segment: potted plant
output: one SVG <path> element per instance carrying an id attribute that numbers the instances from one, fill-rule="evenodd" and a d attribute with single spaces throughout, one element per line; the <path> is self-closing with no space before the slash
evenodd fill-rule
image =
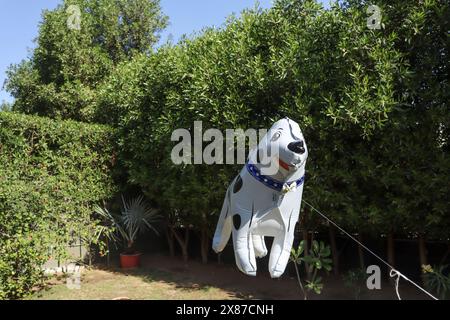
<path id="1" fill-rule="evenodd" d="M 120 255 L 120 263 L 122 268 L 134 268 L 139 266 L 140 262 L 141 253 L 136 251 L 135 244 L 138 235 L 148 229 L 150 229 L 157 234 L 159 234 L 152 224 L 158 221 L 159 217 L 156 210 L 149 206 L 142 195 L 126 201 L 122 195 L 122 201 L 123 207 L 120 215 L 113 214 L 108 209 L 97 206 L 95 208 L 95 212 L 107 220 L 114 228 L 116 232 L 113 237 L 114 240 L 118 240 L 117 234 L 123 240 L 125 249 Z"/>

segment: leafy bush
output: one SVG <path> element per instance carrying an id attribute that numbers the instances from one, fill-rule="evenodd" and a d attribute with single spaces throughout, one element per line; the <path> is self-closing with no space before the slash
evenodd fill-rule
<path id="1" fill-rule="evenodd" d="M 42 278 L 42 264 L 50 258 L 61 259 L 67 258 L 66 245 L 75 237 L 81 237 L 90 244 L 102 245 L 98 236 L 99 222 L 92 214 L 93 204 L 105 199 L 110 198 L 115 189 L 112 173 L 112 162 L 114 155 L 111 140 L 113 132 L 105 126 L 80 124 L 72 121 L 55 121 L 43 118 L 21 115 L 9 112 L 0 112 L 0 298 L 19 298 L 27 294 Z"/>
<path id="2" fill-rule="evenodd" d="M 203 121 L 203 129 L 267 128 L 277 119 L 288 116 L 300 123 L 310 148 L 304 196 L 346 228 L 376 234 L 394 231 L 406 235 L 419 232 L 426 233 L 428 238 L 443 239 L 447 238 L 449 224 L 446 172 L 450 169 L 448 148 L 449 108 L 445 92 L 450 92 L 445 76 L 448 72 L 446 37 L 448 4 L 435 0 L 406 5 L 402 2 L 378 1 L 382 10 L 384 27 L 379 30 L 367 29 L 366 4 L 362 1 L 349 1 L 326 10 L 313 0 L 278 0 L 270 10 L 253 9 L 244 11 L 239 18 L 231 17 L 221 29 L 207 29 L 174 45 L 164 45 L 153 54 L 136 56 L 132 61 L 122 63 L 100 87 L 97 121 L 114 124 L 119 130 L 120 157 L 126 167 L 131 183 L 139 185 L 145 194 L 162 208 L 169 222 L 178 226 L 192 225 L 197 230 L 211 234 L 227 185 L 240 169 L 240 165 L 174 165 L 169 157 L 172 149 L 171 133 L 176 129 L 184 128 L 193 132 L 193 121 Z"/>
<path id="3" fill-rule="evenodd" d="M 343 277 L 344 282 L 345 286 L 353 290 L 353 292 L 355 300 L 359 300 L 361 296 L 361 294 L 366 284 L 367 275 L 366 270 L 365 270 L 361 268 L 356 268 L 358 269 L 352 269 L 347 272 Z"/>
<path id="4" fill-rule="evenodd" d="M 328 272 L 332 270 L 332 259 L 330 259 L 331 251 L 330 247 L 323 242 L 322 241 L 318 242 L 314 240 L 308 253 L 306 250 L 307 243 L 302 240 L 297 248 L 291 249 L 290 259 L 294 264 L 299 285 L 304 295 L 304 299 L 307 300 L 307 293 L 304 289 L 299 272 L 298 267 L 305 263 L 308 276 L 306 287 L 307 291 L 313 291 L 317 294 L 321 294 L 323 287 L 322 278 L 318 274 L 319 271 L 324 270 Z"/>
<path id="5" fill-rule="evenodd" d="M 101 87 L 99 110 L 101 121 L 117 123 L 120 133 L 121 155 L 132 182 L 136 184 L 169 215 L 177 211 L 177 225 L 194 225 L 199 230 L 214 224 L 228 183 L 239 170 L 241 166 L 174 165 L 169 158 L 174 143 L 169 139 L 174 129 L 185 128 L 192 132 L 193 121 L 203 120 L 203 130 L 210 128 L 267 128 L 278 118 L 288 116 L 300 122 L 311 150 L 308 165 L 308 181 L 305 185 L 305 196 L 347 228 L 380 233 L 392 228 L 402 232 L 417 232 L 425 226 L 415 218 L 426 221 L 427 231 L 433 230 L 431 237 L 441 237 L 449 223 L 446 198 L 445 173 L 450 164 L 446 151 L 448 139 L 438 146 L 439 127 L 446 136 L 448 120 L 441 111 L 447 110 L 441 92 L 436 90 L 435 108 L 418 107 L 423 95 L 413 84 L 423 78 L 432 83 L 447 84 L 436 74 L 423 74 L 416 61 L 421 58 L 438 71 L 446 68 L 434 51 L 443 47 L 442 41 L 429 42 L 424 31 L 413 34 L 407 26 L 418 24 L 423 28 L 427 23 L 436 35 L 445 36 L 443 22 L 430 13 L 438 11 L 439 3 L 408 7 L 396 11 L 381 3 L 386 29 L 369 30 L 366 25 L 365 7 L 355 4 L 323 10 L 315 1 L 276 1 L 271 10 L 246 10 L 239 18 L 231 17 L 221 30 L 207 29 L 194 37 L 185 39 L 176 45 L 166 45 L 150 56 L 143 55 L 118 67 L 113 74 Z M 420 45 L 420 54 L 410 47 Z M 410 215 L 418 207 L 421 214 Z M 427 14 L 424 20 L 417 18 L 423 13 Z M 401 21 L 396 13 L 402 11 Z"/>

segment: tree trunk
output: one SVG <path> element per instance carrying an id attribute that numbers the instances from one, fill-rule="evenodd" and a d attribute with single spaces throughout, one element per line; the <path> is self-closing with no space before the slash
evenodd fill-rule
<path id="1" fill-rule="evenodd" d="M 303 233 L 303 239 L 305 244 L 304 247 L 304 255 L 305 257 L 309 256 L 309 243 L 310 243 L 309 239 L 309 235 L 307 230 L 304 230 Z M 306 262 L 304 262 L 307 279 L 307 280 L 311 280 L 311 276 L 312 276 L 310 265 Z"/>
<path id="2" fill-rule="evenodd" d="M 330 224 L 329 227 L 329 234 L 331 250 L 332 255 L 333 265 L 334 275 L 339 275 L 339 254 L 337 249 L 336 238 L 336 233 L 335 228 L 334 226 Z"/>
<path id="3" fill-rule="evenodd" d="M 93 257 L 91 245 L 89 245 L 88 254 L 88 264 L 90 269 L 92 266 L 92 255 Z"/>
<path id="4" fill-rule="evenodd" d="M 171 230 L 175 238 L 180 246 L 182 253 L 183 261 L 186 262 L 188 261 L 189 257 L 188 250 L 189 238 L 190 234 L 189 231 L 189 227 L 185 228 L 185 233 L 184 237 L 181 236 L 175 228 L 171 227 Z"/>
<path id="5" fill-rule="evenodd" d="M 107 267 L 110 267 L 110 247 L 108 237 L 106 240 L 107 254 L 106 258 L 107 260 Z"/>
<path id="6" fill-rule="evenodd" d="M 169 226 L 168 228 L 167 226 L 166 231 L 166 237 L 168 242 L 170 257 L 175 257 L 175 249 L 174 240 L 174 236 Z"/>
<path id="7" fill-rule="evenodd" d="M 184 240 L 185 238 L 184 245 L 182 247 L 182 251 L 183 261 L 186 263 L 188 261 L 189 257 L 188 251 L 189 237 L 190 235 L 189 228 L 186 228 L 185 231 L 185 235 Z"/>
<path id="8" fill-rule="evenodd" d="M 390 232 L 387 237 L 387 256 L 388 262 L 391 266 L 395 268 L 395 249 L 394 236 L 393 232 Z M 388 276 L 390 273 L 390 271 L 392 270 L 388 270 Z M 391 280 L 393 279 L 389 276 L 389 279 L 391 279 Z"/>
<path id="9" fill-rule="evenodd" d="M 422 234 L 420 234 L 418 240 L 419 252 L 420 264 L 421 266 L 426 265 L 428 264 L 427 253 L 426 244 L 426 240 L 424 235 Z M 424 285 L 425 283 L 425 275 L 422 273 L 421 272 L 422 282 Z"/>
<path id="10" fill-rule="evenodd" d="M 189 259 L 188 251 L 186 246 L 183 246 L 182 249 L 182 254 L 183 262 L 187 263 Z"/>
<path id="11" fill-rule="evenodd" d="M 358 245 L 358 250 L 359 264 L 361 269 L 365 269 L 364 252 L 364 250 L 362 246 Z M 360 243 L 363 243 L 363 237 L 361 233 L 358 233 L 358 234 L 357 238 Z"/>
<path id="12" fill-rule="evenodd" d="M 209 244 L 206 228 L 202 228 L 201 235 L 201 253 L 202 263 L 207 265 L 208 259 Z"/>
<path id="13" fill-rule="evenodd" d="M 449 242 L 448 247 L 446 253 L 445 253 L 440 262 L 441 266 L 443 263 L 444 265 L 446 261 L 448 256 L 449 256 L 450 252 L 450 244 Z"/>
<path id="14" fill-rule="evenodd" d="M 302 221 L 303 223 L 303 231 L 304 251 L 304 255 L 305 257 L 309 255 L 309 243 L 307 225 L 307 213 L 305 209 L 305 215 L 304 213 Z M 308 280 L 311 280 L 311 274 L 310 270 L 309 265 L 308 263 L 304 262 L 306 274 Z"/>

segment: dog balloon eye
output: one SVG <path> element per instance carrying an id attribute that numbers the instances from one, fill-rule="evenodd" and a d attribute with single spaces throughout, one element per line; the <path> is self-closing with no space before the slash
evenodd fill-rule
<path id="1" fill-rule="evenodd" d="M 273 136 L 271 140 L 274 141 L 278 140 L 280 138 L 281 134 L 281 132 L 276 132 Z"/>

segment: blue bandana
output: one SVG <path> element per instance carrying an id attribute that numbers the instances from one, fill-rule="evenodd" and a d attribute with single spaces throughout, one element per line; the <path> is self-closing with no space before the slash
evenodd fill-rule
<path id="1" fill-rule="evenodd" d="M 249 172 L 254 178 L 262 183 L 266 186 L 279 192 L 283 190 L 284 185 L 286 184 L 290 185 L 294 182 L 296 183 L 296 187 L 300 186 L 304 181 L 305 179 L 305 175 L 304 175 L 299 179 L 295 181 L 289 182 L 281 182 L 272 178 L 268 176 L 262 175 L 259 169 L 254 165 L 247 162 L 246 167 Z"/>

